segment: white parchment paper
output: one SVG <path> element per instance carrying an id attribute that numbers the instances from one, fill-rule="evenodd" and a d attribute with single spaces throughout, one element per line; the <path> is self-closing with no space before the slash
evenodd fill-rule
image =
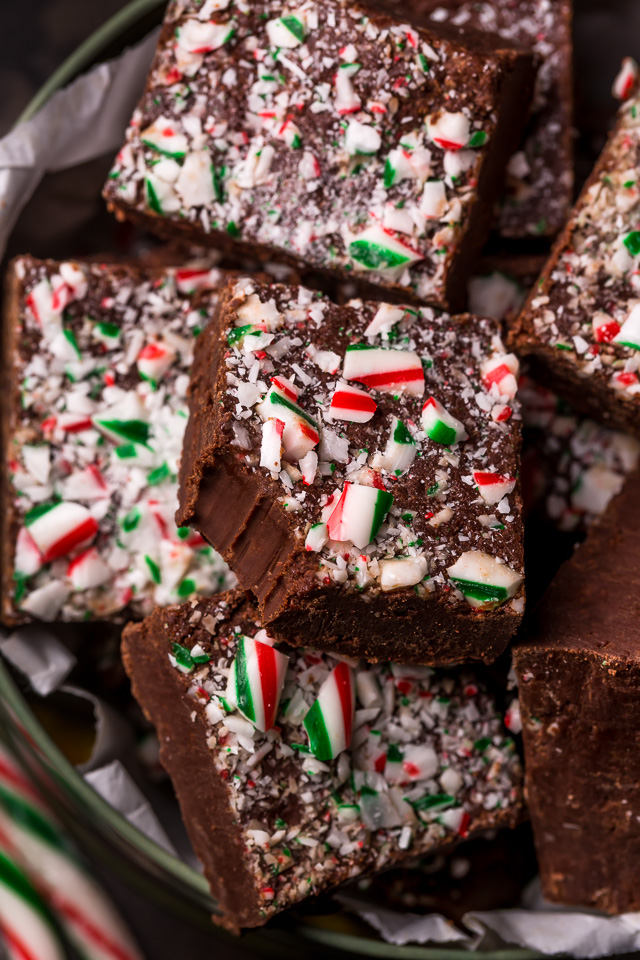
<path id="1" fill-rule="evenodd" d="M 4 252 L 10 234 L 27 203 L 48 173 L 63 171 L 116 152 L 122 144 L 126 124 L 142 90 L 157 38 L 157 31 L 115 61 L 99 66 L 54 95 L 38 115 L 0 140 L 0 255 Z M 522 908 L 469 914 L 465 917 L 466 933 L 441 916 L 414 915 L 377 908 L 356 897 L 338 895 L 343 905 L 369 923 L 386 941 L 393 944 L 432 943 L 481 950 L 517 945 L 551 955 L 560 953 L 578 958 L 591 958 L 640 950 L 640 913 L 611 918 L 585 911 L 559 909 L 544 903 L 535 888 L 528 892 Z M 113 717 L 90 692 L 75 692 L 92 700 L 99 730 L 94 753 L 87 765 L 86 779 L 113 807 L 158 844 L 173 852 L 173 847 L 153 810 L 117 757 L 101 764 L 106 752 L 112 757 L 117 752 L 114 741 L 121 735 Z M 42 695 L 53 692 L 65 679 L 74 663 L 67 650 L 41 626 L 18 631 L 0 641 L 0 649 L 15 666 L 31 678 L 35 690 Z M 102 184 L 96 183 L 96 196 Z"/>

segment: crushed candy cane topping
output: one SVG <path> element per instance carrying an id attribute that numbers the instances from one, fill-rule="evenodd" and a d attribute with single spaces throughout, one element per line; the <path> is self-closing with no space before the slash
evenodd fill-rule
<path id="1" fill-rule="evenodd" d="M 183 650 L 206 650 L 208 663 L 194 664 L 182 680 L 186 692 L 206 726 L 207 743 L 217 772 L 227 784 L 229 800 L 243 834 L 248 859 L 260 890 L 268 876 L 269 895 L 264 898 L 265 917 L 305 896 L 376 865 L 378 869 L 399 856 L 420 854 L 497 822 L 512 822 L 521 802 L 521 771 L 518 756 L 490 691 L 468 671 L 453 673 L 423 667 L 349 660 L 305 649 L 280 648 L 289 657 L 275 726 L 264 733 L 245 720 L 226 698 L 231 668 L 243 636 L 259 641 L 263 634 L 242 610 L 232 613 L 227 602 L 193 603 L 175 611 L 184 622 Z M 319 760 L 311 746 L 324 756 Z"/>
<path id="2" fill-rule="evenodd" d="M 155 216 L 189 221 L 202 236 L 215 232 L 301 258 L 313 266 L 359 272 L 382 285 L 399 285 L 432 302 L 442 302 L 448 269 L 474 203 L 477 183 L 495 130 L 504 66 L 500 55 L 481 55 L 435 33 L 414 31 L 400 20 L 382 24 L 374 15 L 343 0 L 305 0 L 294 10 L 282 6 L 281 0 L 267 0 L 214 10 L 208 23 L 200 21 L 198 1 L 170 5 L 167 24 L 172 27 L 154 62 L 146 95 L 133 117 L 105 189 L 108 200 Z"/>
<path id="3" fill-rule="evenodd" d="M 13 414 L 9 444 L 9 465 L 17 530 L 11 592 L 16 613 L 48 620 L 110 618 L 127 608 L 139 615 L 149 613 L 156 604 L 171 603 L 195 593 L 212 594 L 231 582 L 231 575 L 219 556 L 191 529 L 176 529 L 177 471 L 187 414 L 186 394 L 195 336 L 210 316 L 222 278 L 221 272 L 208 264 L 146 271 L 95 264 L 53 263 L 22 258 L 13 267 L 20 286 L 18 352 L 12 359 L 23 402 Z"/>
<path id="4" fill-rule="evenodd" d="M 342 307 L 304 288 L 265 284 L 248 278 L 237 281 L 226 295 L 220 334 L 227 345 L 225 361 L 224 436 L 231 438 L 241 428 L 245 437 L 243 468 L 270 483 L 273 499 L 282 503 L 321 585 L 370 596 L 382 591 L 405 590 L 477 607 L 472 598 L 456 589 L 446 570 L 471 549 L 491 556 L 521 584 L 523 571 L 520 504 L 516 491 L 519 405 L 513 394 L 518 361 L 503 348 L 497 323 L 488 319 L 454 318 L 430 308 L 399 307 L 354 301 Z M 270 316 L 270 342 L 257 348 L 241 333 L 248 318 Z M 337 354 L 339 370 L 320 368 L 313 359 L 330 348 Z M 496 523 L 486 524 L 487 502 L 496 510 Z M 499 602 L 512 602 L 517 590 L 500 592 Z M 509 410 L 509 417 L 495 417 L 496 407 Z M 501 483 L 488 494 L 487 479 Z"/>

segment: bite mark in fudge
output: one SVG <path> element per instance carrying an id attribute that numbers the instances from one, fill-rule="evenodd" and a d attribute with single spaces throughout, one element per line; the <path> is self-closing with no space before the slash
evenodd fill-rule
<path id="1" fill-rule="evenodd" d="M 2 618 L 9 623 L 31 618 L 74 620 L 110 618 L 127 612 L 142 616 L 154 607 L 195 593 L 208 594 L 230 584 L 227 566 L 197 534 L 174 526 L 178 463 L 187 416 L 187 393 L 194 338 L 212 313 L 224 273 L 205 265 L 176 269 L 43 261 L 23 256 L 12 263 L 8 276 L 5 327 L 3 415 L 4 480 Z"/>
<path id="2" fill-rule="evenodd" d="M 232 7 L 191 2 L 170 5 L 145 94 L 134 115 L 104 192 L 110 208 L 155 230 L 289 261 L 316 269 L 351 276 L 431 302 L 463 308 L 469 262 L 486 239 L 504 167 L 525 124 L 535 74 L 532 54 L 483 39 L 462 41 L 338 0 L 306 0 L 293 11 L 272 0 Z"/>
<path id="3" fill-rule="evenodd" d="M 273 643 L 250 604 L 239 593 L 157 610 L 140 624 L 126 626 L 122 654 L 137 699 L 158 732 L 162 762 L 172 778 L 189 834 L 223 916 L 213 917 L 232 929 L 261 925 L 280 910 L 363 873 L 377 871 L 406 858 L 450 846 L 460 838 L 497 826 L 514 826 L 522 816 L 520 763 L 494 698 L 482 680 L 468 670 L 454 673 L 387 663 L 373 665 Z M 237 710 L 238 690 L 274 691 L 268 656 L 275 654 L 287 661 L 274 725 L 264 732 L 248 719 L 247 701 Z M 323 714 L 327 727 L 344 735 L 331 759 L 319 760 L 308 728 L 317 729 L 317 705 L 338 670 L 347 677 L 351 692 L 347 737 L 340 698 L 324 697 Z M 262 648 L 263 666 L 256 674 L 244 671 L 247 644 Z"/>
<path id="4" fill-rule="evenodd" d="M 370 658 L 443 663 L 496 659 L 517 628 L 524 606 L 521 511 L 518 484 L 520 429 L 516 385 L 518 361 L 504 350 L 496 321 L 469 317 L 452 318 L 436 310 L 357 301 L 342 307 L 307 289 L 242 280 L 230 284 L 220 299 L 217 316 L 198 340 L 190 391 L 190 414 L 181 466 L 179 525 L 192 524 L 227 559 L 243 587 L 256 593 L 264 622 L 288 640 Z"/>
<path id="5" fill-rule="evenodd" d="M 638 572 L 640 568 L 640 484 L 636 476 L 628 481 L 601 521 L 593 526 L 586 541 L 561 569 L 543 599 L 526 640 L 515 647 L 514 654 L 523 724 L 527 793 L 545 896 L 553 901 L 619 913 L 639 910 L 640 790 L 635 770 L 640 720 L 638 689 L 640 682 L 640 654 L 638 646 Z"/>
<path id="6" fill-rule="evenodd" d="M 532 355 L 532 373 L 571 403 L 575 409 L 617 428 L 638 434 L 640 430 L 640 293 L 638 266 L 640 255 L 640 234 L 637 229 L 640 194 L 637 171 L 640 160 L 640 100 L 637 93 L 622 105 L 617 125 L 554 250 L 513 331 L 512 339 L 517 351 Z"/>
<path id="7" fill-rule="evenodd" d="M 571 0 L 455 0 L 410 0 L 409 4 L 386 0 L 378 0 L 392 9 L 397 8 L 412 21 L 430 22 L 436 29 L 444 25 L 499 34 L 505 41 L 534 51 L 540 58 L 530 119 L 522 141 L 508 163 L 506 192 L 499 211 L 497 227 L 502 237 L 555 236 L 565 224 L 573 198 L 573 86 L 572 73 Z"/>

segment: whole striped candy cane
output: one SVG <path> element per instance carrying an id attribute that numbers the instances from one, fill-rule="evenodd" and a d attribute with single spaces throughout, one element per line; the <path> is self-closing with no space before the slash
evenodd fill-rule
<path id="1" fill-rule="evenodd" d="M 7 752 L 0 746 L 0 845 L 10 857 L 20 863 L 52 910 L 65 934 L 84 960 L 143 960 L 140 953 L 119 915 L 104 893 L 76 858 L 69 844 L 54 819 Z"/>
<path id="2" fill-rule="evenodd" d="M 235 659 L 232 665 L 228 682 L 227 695 L 245 717 L 259 730 L 264 732 L 270 729 L 275 723 L 289 658 L 278 651 L 270 644 L 240 635 Z"/>
<path id="3" fill-rule="evenodd" d="M 307 713 L 303 722 L 309 738 L 310 749 L 320 761 L 332 760 L 349 747 L 352 737 L 355 708 L 355 693 L 353 672 L 347 663 L 341 662 L 332 671 L 322 685 L 317 698 Z"/>

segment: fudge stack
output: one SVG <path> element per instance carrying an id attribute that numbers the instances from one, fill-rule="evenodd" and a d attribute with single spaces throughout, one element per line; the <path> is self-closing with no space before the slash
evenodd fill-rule
<path id="1" fill-rule="evenodd" d="M 526 816 L 520 758 L 507 726 L 518 733 L 518 706 L 505 713 L 505 689 L 486 668 L 506 651 L 525 617 L 520 357 L 527 357 L 524 422 L 543 427 L 536 463 L 550 463 L 554 481 L 538 498 L 548 503 L 569 489 L 567 507 L 585 527 L 622 488 L 638 461 L 636 434 L 640 309 L 635 303 L 637 189 L 629 171 L 638 157 L 635 100 L 623 107 L 617 131 L 518 321 L 519 289 L 496 271 L 469 284 L 476 313 L 465 313 L 470 274 L 491 231 L 502 239 L 552 236 L 565 224 L 572 192 L 570 6 L 568 0 L 475 3 L 414 1 L 401 13 L 393 2 L 366 7 L 343 0 L 240 4 L 192 0 L 170 4 L 146 88 L 104 189 L 111 211 L 166 238 L 223 251 L 171 266 L 15 260 L 10 267 L 5 311 L 2 614 L 4 621 L 128 620 L 121 649 L 134 694 L 158 732 L 162 761 L 172 779 L 190 837 L 229 930 L 258 926 L 281 910 L 346 880 L 448 846 L 478 831 L 514 826 Z M 548 897 L 620 912 L 634 904 L 634 865 L 616 888 L 604 862 L 597 877 L 589 867 L 618 821 L 629 846 L 639 843 L 633 786 L 617 770 L 635 736 L 632 572 L 635 500 L 631 479 L 603 523 L 561 573 L 516 647 L 529 802 Z M 560 466 L 549 429 L 564 399 L 574 402 L 571 463 Z M 303 283 L 277 283 L 243 265 L 243 258 L 296 267 Z M 597 775 L 602 831 L 593 831 L 585 786 Z M 538 261 L 520 256 L 520 277 L 530 285 Z M 611 704 L 623 694 L 630 702 L 619 723 Z M 613 627 L 612 607 L 620 618 L 618 640 L 598 639 Z"/>

